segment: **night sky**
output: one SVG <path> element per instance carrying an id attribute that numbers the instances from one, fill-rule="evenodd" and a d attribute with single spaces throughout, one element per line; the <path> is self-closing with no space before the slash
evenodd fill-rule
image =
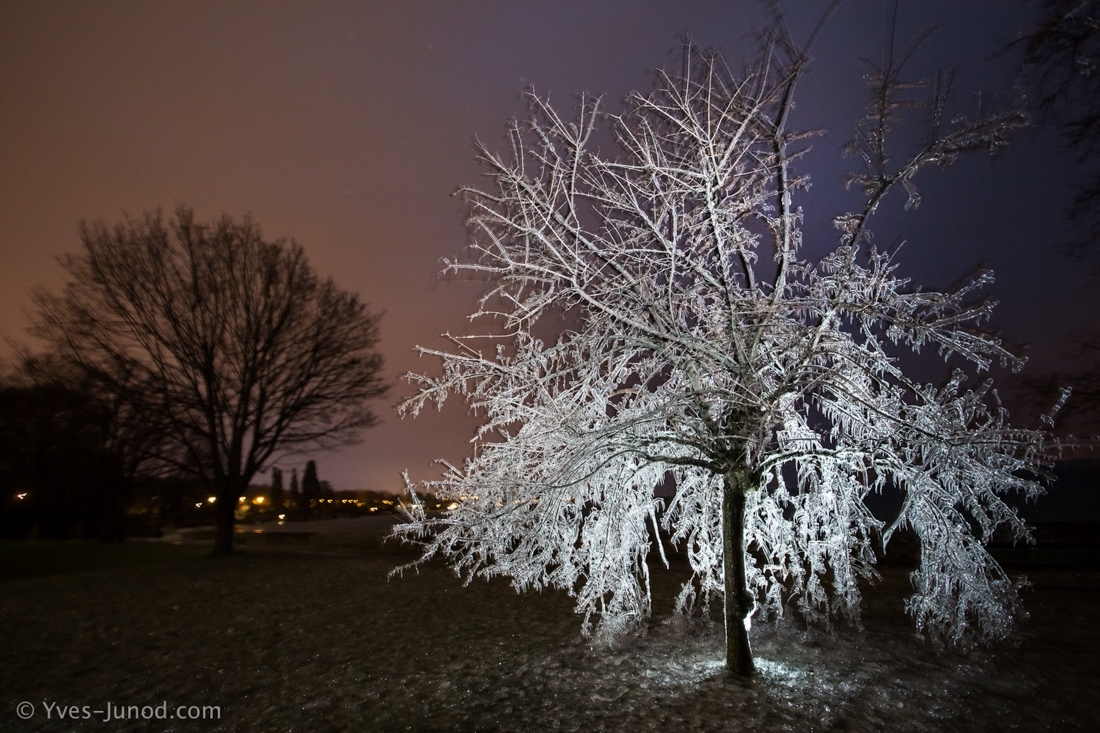
<path id="1" fill-rule="evenodd" d="M 738 60 L 764 15 L 755 1 L 417 2 L 0 2 L 0 336 L 23 343 L 30 289 L 38 283 L 57 288 L 63 280 L 56 256 L 78 248 L 77 222 L 104 219 L 108 224 L 161 207 L 192 206 L 201 220 L 250 214 L 269 238 L 293 238 L 304 247 L 316 269 L 386 313 L 380 328 L 388 378 L 438 365 L 415 356 L 414 345 L 439 346 L 442 331 L 462 332 L 481 285 L 440 280 L 440 258 L 460 255 L 465 239 L 461 201 L 451 196 L 457 186 L 480 180 L 471 145 L 475 135 L 499 150 L 507 118 L 524 114 L 521 92 L 530 84 L 566 111 L 579 91 L 602 93 L 609 110 L 632 88 L 648 88 L 647 69 L 677 60 L 683 33 Z M 981 264 L 997 272 L 995 324 L 1010 342 L 1030 345 L 1031 366 L 1058 368 L 1063 349 L 1092 331 L 1098 300 L 1085 270 L 1052 251 L 1064 234 L 1063 211 L 1080 173 L 1051 130 L 1023 135 L 995 162 L 978 157 L 916 179 L 925 199 L 916 213 L 902 213 L 902 197 L 889 199 L 871 224 L 880 245 L 905 239 L 901 271 L 927 287 L 946 286 Z M 864 103 L 860 57 L 880 60 L 891 1 L 847 0 L 832 19 L 814 52 L 815 65 L 798 98 L 795 125 L 824 128 L 805 164 L 815 184 L 805 197 L 807 253 L 822 253 L 836 241 L 828 222 L 850 200 L 839 180 L 853 162 L 838 155 Z M 1033 17 L 1031 3 L 1018 0 L 903 2 L 900 34 L 905 39 L 936 22 L 943 27 L 917 55 L 913 76 L 946 62 L 960 64 L 957 109 L 970 112 L 1013 87 L 1016 56 L 995 54 Z M 404 468 L 417 480 L 434 476 L 433 458 L 463 459 L 475 424 L 459 403 L 414 420 L 399 420 L 392 407 L 410 388 L 400 382 L 378 409 L 383 421 L 356 447 L 280 461 L 286 471 L 312 457 L 337 490 L 400 488 Z M 828 2 L 784 2 L 795 39 L 805 38 Z M 11 359 L 12 348 L 0 343 L 0 359 Z"/>

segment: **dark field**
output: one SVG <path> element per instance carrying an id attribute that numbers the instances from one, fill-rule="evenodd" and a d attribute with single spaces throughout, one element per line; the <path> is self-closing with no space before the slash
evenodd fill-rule
<path id="1" fill-rule="evenodd" d="M 282 541 L 226 559 L 207 558 L 208 547 L 151 543 L 110 546 L 70 543 L 0 543 L 0 731 L 243 731 L 628 730 L 697 731 L 746 730 L 911 730 L 1020 731 L 1100 730 L 1100 629 L 1097 624 L 1100 576 L 1096 571 L 1049 568 L 1027 571 L 1034 587 L 1024 595 L 1031 618 L 1021 629 L 1016 644 L 966 655 L 938 655 L 915 638 L 911 622 L 899 611 L 907 581 L 903 570 L 887 568 L 885 582 L 867 595 L 864 634 L 844 629 L 834 636 L 753 628 L 760 674 L 752 685 L 725 680 L 720 665 L 721 629 L 689 637 L 663 622 L 683 569 L 655 570 L 655 618 L 648 636 L 613 651 L 593 650 L 579 637 L 580 621 L 564 593 L 516 595 L 505 582 L 478 582 L 466 588 L 442 565 L 387 582 L 388 570 L 411 557 L 363 537 L 353 545 Z M 220 706 L 220 720 L 114 720 L 47 719 L 44 702 L 102 710 L 106 705 L 123 706 Z M 35 715 L 24 722 L 15 713 L 21 700 L 34 703 Z"/>

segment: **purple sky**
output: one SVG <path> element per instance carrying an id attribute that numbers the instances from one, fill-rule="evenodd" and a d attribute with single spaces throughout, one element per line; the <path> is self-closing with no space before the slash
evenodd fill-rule
<path id="1" fill-rule="evenodd" d="M 498 148 L 507 118 L 524 113 L 519 93 L 531 83 L 566 109 L 577 91 L 603 93 L 610 110 L 627 91 L 650 84 L 645 72 L 676 57 L 681 32 L 740 59 L 748 32 L 759 26 L 760 4 L 752 1 L 430 2 L 0 2 L 0 337 L 22 341 L 31 286 L 61 284 L 57 255 L 78 248 L 77 223 L 188 204 L 201 219 L 251 214 L 269 238 L 295 238 L 317 268 L 383 311 L 382 344 L 388 378 L 437 366 L 414 355 L 414 345 L 439 346 L 442 331 L 462 332 L 480 285 L 439 281 L 439 259 L 459 255 L 465 242 L 461 203 L 450 195 L 458 185 L 479 181 L 470 146 L 474 135 Z M 975 159 L 917 180 L 926 199 L 917 213 L 901 215 L 901 199 L 889 201 L 872 226 L 881 244 L 904 236 L 903 271 L 928 287 L 948 285 L 980 263 L 997 271 L 998 324 L 1013 343 L 1031 343 L 1032 364 L 1053 366 L 1061 349 L 1091 329 L 1098 303 L 1082 270 L 1053 253 L 1073 177 L 1072 161 L 1050 133 L 1025 135 L 996 163 Z M 843 203 L 841 148 L 863 104 L 860 57 L 880 59 L 890 2 L 847 0 L 830 23 L 813 55 L 818 59 L 799 99 L 796 121 L 828 130 L 806 161 L 815 186 L 806 198 L 808 252 L 822 251 L 836 240 L 825 224 Z M 384 421 L 355 448 L 280 461 L 285 470 L 316 457 L 320 475 L 339 489 L 398 489 L 403 468 L 418 480 L 436 475 L 433 458 L 462 461 L 475 425 L 461 404 L 402 422 L 391 408 L 410 388 L 402 382 L 378 409 Z M 946 62 L 962 64 L 959 104 L 973 110 L 979 86 L 992 93 L 1012 86 L 1014 58 L 989 58 L 1030 19 L 1030 4 L 1021 0 L 904 2 L 902 37 L 938 22 L 943 28 L 924 48 L 913 71 Z M 784 2 L 795 38 L 805 38 L 827 1 Z M 11 358 L 11 348 L 0 343 L 0 359 Z"/>

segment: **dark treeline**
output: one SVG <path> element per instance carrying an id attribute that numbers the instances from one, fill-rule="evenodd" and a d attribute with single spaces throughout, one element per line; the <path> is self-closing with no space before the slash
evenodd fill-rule
<path id="1" fill-rule="evenodd" d="M 166 528 L 216 524 L 216 498 L 199 477 L 177 469 L 167 469 L 160 456 L 171 447 L 152 420 L 144 422 L 137 416 L 121 414 L 120 405 L 96 389 L 94 383 L 48 359 L 30 358 L 0 380 L 0 538 L 78 538 L 114 541 L 130 536 L 160 535 Z M 289 490 L 284 487 L 284 472 L 273 467 L 269 484 L 250 485 L 238 499 L 234 514 L 236 522 L 307 519 L 366 515 L 393 511 L 400 499 L 384 492 L 335 492 L 330 482 L 319 479 L 316 461 L 308 460 L 301 478 L 292 469 Z"/>
<path id="2" fill-rule="evenodd" d="M 142 477 L 151 475 L 155 459 L 170 452 L 165 426 L 139 395 L 122 396 L 107 389 L 101 380 L 54 355 L 24 356 L 16 369 L 0 377 L 0 537 L 93 537 L 110 541 L 125 535 L 125 512 Z"/>
<path id="3" fill-rule="evenodd" d="M 8 379 L 0 388 L 0 486 L 4 487 L 0 513 L 0 535 L 5 537 L 34 536 L 51 537 L 78 536 L 114 539 L 123 534 L 123 508 L 131 496 L 133 485 L 123 457 L 112 446 L 109 409 L 95 394 L 62 380 L 17 382 Z"/>

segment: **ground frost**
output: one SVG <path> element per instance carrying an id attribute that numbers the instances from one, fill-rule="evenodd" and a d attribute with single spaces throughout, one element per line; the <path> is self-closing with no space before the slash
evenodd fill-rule
<path id="1" fill-rule="evenodd" d="M 126 704 L 220 704 L 223 719 L 177 730 L 230 731 L 313 730 L 383 731 L 552 730 L 560 731 L 937 730 L 1090 730 L 1100 724 L 1096 654 L 1100 649 L 1100 632 L 1088 622 L 1100 596 L 1100 574 L 1054 572 L 1032 576 L 1032 621 L 1022 629 L 1017 644 L 964 655 L 940 655 L 915 638 L 891 579 L 869 594 L 865 634 L 842 629 L 833 637 L 789 628 L 753 627 L 758 674 L 752 684 L 726 678 L 722 667 L 722 630 L 714 626 L 689 635 L 656 621 L 644 637 L 627 639 L 615 650 L 594 649 L 578 636 L 572 601 L 561 594 L 517 595 L 504 583 L 476 583 L 464 588 L 447 569 L 430 565 L 417 576 L 386 582 L 386 571 L 401 559 L 372 554 L 354 557 L 254 554 L 221 562 L 199 557 L 177 567 L 123 570 L 1 581 L 0 626 L 6 629 L 0 675 L 0 731 L 57 731 L 57 720 L 17 721 L 13 711 L 20 700 L 93 704 L 106 700 Z M 120 721 L 111 731 L 147 731 L 145 722 Z M 104 725 L 94 720 L 65 730 L 100 731 Z"/>

